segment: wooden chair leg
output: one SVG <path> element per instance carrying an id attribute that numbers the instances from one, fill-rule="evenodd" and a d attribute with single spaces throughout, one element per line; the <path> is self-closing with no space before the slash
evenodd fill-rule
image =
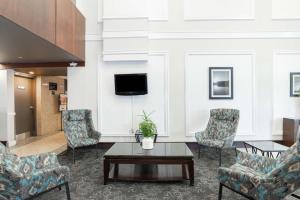
<path id="1" fill-rule="evenodd" d="M 65 184 L 66 191 L 67 199 L 67 200 L 71 200 L 70 194 L 69 185 L 67 181 Z"/>
<path id="2" fill-rule="evenodd" d="M 219 187 L 219 191 L 218 200 L 221 200 L 222 198 L 222 191 L 223 187 L 221 183 L 220 183 Z"/>

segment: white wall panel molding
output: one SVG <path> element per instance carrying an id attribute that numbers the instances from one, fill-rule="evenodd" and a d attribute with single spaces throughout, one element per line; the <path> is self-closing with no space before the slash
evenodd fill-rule
<path id="1" fill-rule="evenodd" d="M 104 38 L 102 39 L 113 38 L 148 38 L 148 34 L 149 35 L 147 31 L 120 31 L 110 32 L 104 31 L 102 37 Z"/>
<path id="2" fill-rule="evenodd" d="M 144 61 L 144 62 L 148 61 L 149 53 L 145 51 L 103 51 L 103 61 L 107 62 L 110 61 Z"/>
<path id="3" fill-rule="evenodd" d="M 283 130 L 282 123 L 282 117 L 291 118 L 300 118 L 300 113 L 298 108 L 300 104 L 300 98 L 290 97 L 290 72 L 300 72 L 300 50 L 295 51 L 291 50 L 274 50 L 273 53 L 273 124 L 272 137 L 282 137 Z"/>
<path id="4" fill-rule="evenodd" d="M 111 17 L 103 16 L 103 21 L 106 20 L 138 20 L 136 19 L 145 20 L 149 20 L 149 19 L 148 15 L 147 17 L 140 17 L 136 16 L 128 17 L 123 17 L 113 16 Z"/>
<path id="5" fill-rule="evenodd" d="M 252 137 L 255 133 L 255 118 L 256 112 L 255 107 L 256 103 L 255 86 L 255 59 L 256 55 L 254 51 L 245 51 L 242 50 L 238 51 L 187 51 L 185 57 L 185 83 L 186 127 L 186 137 L 193 137 L 195 132 L 205 128 L 209 117 L 209 109 L 221 107 L 235 107 L 241 110 L 241 119 L 239 128 L 237 134 L 241 137 Z M 208 100 L 208 90 L 209 85 L 208 80 L 208 71 L 209 67 L 223 67 L 230 66 L 234 67 L 234 100 Z M 200 118 L 200 125 L 196 128 L 195 123 L 198 124 Z M 199 60 L 194 59 L 199 56 L 203 58 Z M 201 92 L 194 89 L 201 87 Z M 241 85 L 241 81 L 245 81 L 242 87 Z M 198 84 L 198 86 L 191 86 L 191 84 Z M 196 103 L 191 101 L 193 99 L 197 101 Z M 194 117 L 192 117 L 192 112 L 194 112 Z M 195 113 L 200 116 L 195 117 Z M 192 72 L 189 70 L 197 70 Z M 193 129 L 191 124 L 194 124 Z M 241 68 L 246 67 L 245 70 Z M 194 62 L 200 62 L 198 63 L 192 63 Z M 199 106 L 197 103 L 200 102 Z"/>
<path id="6" fill-rule="evenodd" d="M 102 41 L 103 40 L 102 35 L 94 34 L 86 34 L 85 39 L 87 41 Z"/>
<path id="7" fill-rule="evenodd" d="M 300 39 L 300 32 L 267 32 L 245 33 L 212 33 L 192 32 L 152 32 L 148 34 L 148 38 L 151 40 L 166 40 L 170 39 L 172 40 L 179 39 Z M 101 40 L 103 39 L 101 35 L 88 34 L 87 33 L 86 38 L 87 41 L 92 40 Z M 112 37 L 114 36 L 109 34 L 114 33 L 115 32 L 106 32 L 106 37 Z M 131 33 L 133 37 L 135 35 Z M 141 37 L 138 34 L 137 37 Z M 127 35 L 127 33 L 126 33 L 123 35 Z M 120 33 L 122 37 L 122 33 Z"/>
<path id="8" fill-rule="evenodd" d="M 148 0 L 148 6 L 149 20 L 152 21 L 168 21 L 168 8 L 169 0 Z"/>
<path id="9" fill-rule="evenodd" d="M 147 61 L 148 57 L 148 53 L 143 53 L 147 51 L 149 47 L 148 28 L 148 0 L 103 0 L 103 31 L 102 35 L 103 39 L 103 57 L 104 61 Z M 121 54 L 116 53 L 116 50 L 124 52 Z"/>
<path id="10" fill-rule="evenodd" d="M 98 4 L 97 14 L 98 16 L 98 23 L 102 23 L 103 21 L 103 0 L 98 0 L 97 4 Z"/>
<path id="11" fill-rule="evenodd" d="M 148 17 L 147 0 L 103 0 L 103 19 L 110 18 L 139 18 Z"/>
<path id="12" fill-rule="evenodd" d="M 141 31 L 147 31 L 148 33 L 148 22 L 149 22 L 147 18 L 135 18 L 131 19 L 105 19 L 103 23 L 103 31 L 108 32 L 123 32 L 130 31 L 128 32 Z"/>
<path id="13" fill-rule="evenodd" d="M 149 39 L 152 40 L 166 39 L 170 39 L 174 40 L 175 39 L 299 39 L 300 37 L 300 32 L 255 32 L 251 33 L 247 32 L 230 32 L 226 33 L 216 32 L 212 33 L 198 32 L 150 32 L 149 35 Z"/>
<path id="14" fill-rule="evenodd" d="M 300 1 L 298 0 L 272 0 L 272 19 L 275 20 L 300 20 L 300 11 L 299 13 L 300 7 Z"/>
<path id="15" fill-rule="evenodd" d="M 153 108 L 156 111 L 153 116 L 154 120 L 158 120 L 157 124 L 160 128 L 159 133 L 160 136 L 169 136 L 169 56 L 168 52 L 149 52 L 149 62 L 145 63 L 129 62 L 131 63 L 119 63 L 120 67 L 115 62 L 113 65 L 101 62 L 103 57 L 99 56 L 98 77 L 98 129 L 102 132 L 102 136 L 107 138 L 116 136 L 119 137 L 125 136 L 126 137 L 132 137 L 133 135 L 130 130 L 132 125 L 136 127 L 138 122 L 137 115 L 139 115 L 141 109 L 145 109 L 149 112 L 151 112 Z M 113 76 L 114 73 L 143 73 L 145 72 L 149 74 L 148 81 L 149 95 L 138 97 L 134 97 L 131 102 L 131 97 L 114 96 L 114 88 L 112 84 Z M 112 120 L 104 121 L 108 118 L 113 118 L 117 124 L 111 123 Z M 158 90 L 163 95 L 158 98 L 154 95 L 158 95 Z M 121 114 L 122 121 L 118 120 Z M 110 101 L 109 105 L 104 102 Z M 114 107 L 108 108 L 110 104 Z M 118 110 L 119 106 L 123 111 Z M 159 70 L 157 75 L 155 70 Z M 151 88 L 156 90 L 151 92 Z M 159 103 L 155 100 L 159 99 Z M 108 113 L 104 109 L 109 110 Z M 154 78 L 157 81 L 153 81 Z M 152 94 L 153 96 L 148 96 Z"/>
<path id="16" fill-rule="evenodd" d="M 187 20 L 255 20 L 255 0 L 199 0 L 184 0 L 184 19 Z"/>

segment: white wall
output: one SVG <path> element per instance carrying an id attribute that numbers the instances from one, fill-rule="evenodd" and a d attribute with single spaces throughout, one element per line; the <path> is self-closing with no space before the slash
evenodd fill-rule
<path id="1" fill-rule="evenodd" d="M 14 93 L 14 71 L 12 70 L 0 70 L 0 141 L 8 141 L 9 146 L 15 145 L 16 141 L 15 140 L 15 125 L 14 120 L 15 114 Z"/>
<path id="2" fill-rule="evenodd" d="M 273 120 L 274 120 L 273 127 L 273 131 L 274 135 L 281 135 L 282 131 L 282 116 L 289 118 L 295 118 L 300 119 L 300 98 L 294 97 L 290 97 L 290 73 L 295 72 L 299 72 L 300 64 L 300 52 L 294 51 L 275 51 L 274 54 L 274 90 L 273 103 L 274 107 Z"/>
<path id="3" fill-rule="evenodd" d="M 169 87 L 168 74 L 169 71 L 168 56 L 167 52 L 152 52 L 149 56 L 149 62 L 136 62 L 106 63 L 99 66 L 99 73 L 98 78 L 100 87 L 98 92 L 99 98 L 98 97 L 99 106 L 98 113 L 99 119 L 98 123 L 99 125 L 99 129 L 103 134 L 103 136 L 132 136 L 133 134 L 132 129 L 137 130 L 143 110 L 147 113 L 152 113 L 151 118 L 157 125 L 158 134 L 162 136 L 166 136 L 169 134 L 168 129 L 168 118 L 169 96 L 168 92 Z M 119 96 L 115 95 L 114 80 L 114 74 L 125 74 L 127 73 L 147 73 L 148 79 L 148 94 L 139 96 Z"/>
<path id="4" fill-rule="evenodd" d="M 163 137 L 159 141 L 195 141 L 194 137 L 189 137 L 190 133 L 203 128 L 207 120 L 209 108 L 224 106 L 229 107 L 238 107 L 241 111 L 241 122 L 236 140 L 248 140 L 281 139 L 280 118 L 285 117 L 298 117 L 300 113 L 298 100 L 293 97 L 293 101 L 285 91 L 289 90 L 289 80 L 283 79 L 283 74 L 289 72 L 284 67 L 287 62 L 295 71 L 300 71 L 299 55 L 279 55 L 273 52 L 288 51 L 300 51 L 300 28 L 297 13 L 293 11 L 299 6 L 299 2 L 294 0 L 284 1 L 278 0 L 246 0 L 242 1 L 232 0 L 203 0 L 199 1 L 191 0 L 165 0 L 163 1 L 147 1 L 148 7 L 147 22 L 148 46 L 149 52 L 167 52 L 169 65 L 168 120 L 168 137 Z M 109 64 L 102 61 L 102 34 L 103 4 L 102 0 L 77 0 L 77 5 L 87 18 L 86 68 L 80 69 L 69 69 L 68 74 L 69 82 L 70 108 L 89 108 L 93 110 L 94 123 L 99 126 L 100 116 L 106 120 L 117 113 L 108 111 L 101 114 L 100 106 L 102 97 L 106 99 L 108 95 L 99 97 L 101 90 L 106 90 L 108 86 L 100 81 L 98 73 L 105 75 L 101 69 L 107 66 L 122 72 L 131 72 L 135 62 L 118 62 Z M 208 74 L 204 72 L 210 65 L 218 65 L 235 67 L 235 99 L 231 101 L 209 101 L 207 97 Z M 132 19 L 126 22 L 127 26 L 123 26 L 124 21 L 120 20 L 104 24 L 106 27 L 105 38 L 117 37 L 126 38 L 136 38 L 126 42 L 126 46 L 133 49 L 139 46 L 138 41 L 141 33 L 132 31 L 138 27 L 145 30 L 145 23 L 138 24 L 133 15 Z M 133 140 L 131 136 L 113 137 L 104 136 L 101 141 L 124 141 Z M 108 45 L 118 50 L 119 42 L 116 40 Z M 281 79 L 279 92 L 275 91 Z M 201 52 L 191 56 L 188 52 Z M 289 106 L 285 107 L 286 102 L 291 102 Z M 197 12 L 202 8 L 206 12 Z M 126 52 L 119 51 L 119 56 Z M 286 61 L 292 56 L 292 61 Z M 118 4 L 114 4 L 119 10 Z"/>
<path id="5" fill-rule="evenodd" d="M 195 132 L 205 129 L 208 121 L 210 109 L 219 108 L 234 108 L 240 110 L 240 120 L 238 130 L 238 136 L 247 136 L 255 134 L 253 123 L 253 120 L 255 112 L 255 96 L 254 85 L 255 81 L 254 77 L 255 69 L 255 56 L 254 52 L 236 51 L 237 52 L 226 51 L 220 52 L 210 51 L 204 52 L 187 52 L 186 57 L 186 76 L 185 74 L 186 84 L 186 132 L 187 136 L 193 136 Z M 209 100 L 209 67 L 233 67 L 233 78 L 234 90 L 233 92 L 234 100 Z"/>

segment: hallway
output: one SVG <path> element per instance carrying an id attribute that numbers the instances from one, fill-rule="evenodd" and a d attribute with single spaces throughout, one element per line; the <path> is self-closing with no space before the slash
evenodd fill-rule
<path id="1" fill-rule="evenodd" d="M 23 156 L 34 155 L 49 152 L 54 152 L 58 154 L 61 153 L 67 149 L 67 142 L 64 136 L 64 132 L 57 132 L 57 133 L 49 135 L 33 137 L 31 137 L 27 139 L 23 142 L 11 148 L 11 152 L 18 155 L 19 156 Z"/>

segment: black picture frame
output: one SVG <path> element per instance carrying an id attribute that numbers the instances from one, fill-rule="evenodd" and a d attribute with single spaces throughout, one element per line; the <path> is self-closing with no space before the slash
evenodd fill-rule
<path id="1" fill-rule="evenodd" d="M 300 72 L 291 72 L 290 75 L 290 96 L 293 97 L 300 97 L 300 93 L 300 89 L 299 90 L 299 91 L 295 91 L 296 87 L 297 88 L 300 88 L 300 78 Z M 296 82 L 296 78 L 298 78 L 299 79 L 297 84 Z M 298 84 L 299 84 L 299 85 L 295 85 Z"/>
<path id="2" fill-rule="evenodd" d="M 214 100 L 225 100 L 225 99 L 229 100 L 234 98 L 234 88 L 233 90 L 234 85 L 233 78 L 233 67 L 209 67 L 209 99 Z M 221 80 L 217 82 L 215 82 L 217 77 L 216 76 L 215 72 L 219 72 L 219 80 L 221 77 Z M 215 86 L 213 86 L 217 84 L 220 84 L 219 89 L 215 88 Z M 225 76 L 223 78 L 222 76 L 221 72 L 223 72 Z M 228 74 L 226 77 L 226 73 Z"/>
<path id="3" fill-rule="evenodd" d="M 57 91 L 57 83 L 51 82 L 49 82 L 49 90 L 53 91 Z"/>

